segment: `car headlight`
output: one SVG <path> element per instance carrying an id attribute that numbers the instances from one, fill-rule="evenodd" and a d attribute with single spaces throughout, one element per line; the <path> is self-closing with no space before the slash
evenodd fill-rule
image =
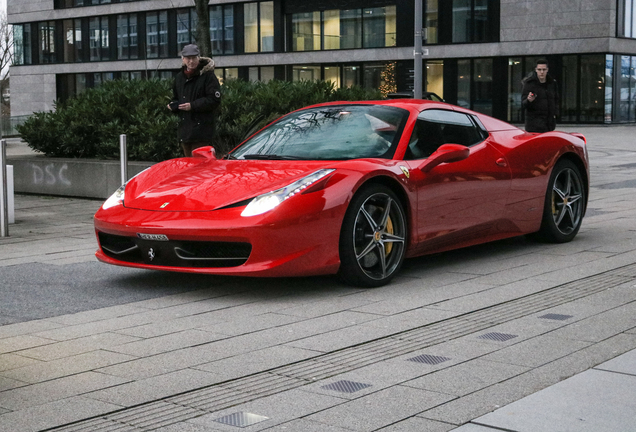
<path id="1" fill-rule="evenodd" d="M 127 183 L 134 178 L 151 168 L 152 167 L 148 167 L 137 174 L 131 178 L 117 189 L 103 204 L 101 208 L 106 209 L 119 205 L 123 205 L 124 202 L 125 190 Z"/>
<path id="2" fill-rule="evenodd" d="M 123 184 L 103 203 L 102 208 L 105 210 L 118 205 L 122 205 L 124 200 L 125 190 L 126 184 Z"/>
<path id="3" fill-rule="evenodd" d="M 259 215 L 264 213 L 273 209 L 287 199 L 298 193 L 335 171 L 335 169 L 321 169 L 280 189 L 261 195 L 253 199 L 246 207 L 240 215 L 245 217 Z"/>

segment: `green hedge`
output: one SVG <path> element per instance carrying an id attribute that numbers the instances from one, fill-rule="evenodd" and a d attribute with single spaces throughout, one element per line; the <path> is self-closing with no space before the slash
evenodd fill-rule
<path id="1" fill-rule="evenodd" d="M 56 104 L 55 110 L 50 112 L 37 112 L 17 130 L 30 147 L 52 157 L 119 159 L 119 134 L 127 134 L 128 160 L 159 161 L 182 155 L 176 139 L 177 117 L 165 107 L 171 98 L 171 80 L 121 80 L 109 81 L 96 88 L 87 90 L 65 102 Z M 288 112 L 315 103 L 342 100 L 369 100 L 382 98 L 380 91 L 358 88 L 336 89 L 332 83 L 321 81 L 314 82 L 304 81 L 300 82 L 272 81 L 266 83 L 229 80 L 222 87 L 223 98 L 217 125 L 216 145 L 223 154 L 239 144 L 249 133 Z"/>

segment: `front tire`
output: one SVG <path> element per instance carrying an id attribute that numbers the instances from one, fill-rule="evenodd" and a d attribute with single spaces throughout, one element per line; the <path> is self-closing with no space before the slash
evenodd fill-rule
<path id="1" fill-rule="evenodd" d="M 345 283 L 368 288 L 377 287 L 387 284 L 399 270 L 403 262 L 406 248 L 407 226 L 403 205 L 392 190 L 382 185 L 371 185 L 363 188 L 355 195 L 348 209 L 344 219 L 340 237 L 340 255 L 341 265 L 338 275 Z"/>
<path id="2" fill-rule="evenodd" d="M 550 177 L 546 194 L 542 222 L 540 230 L 537 234 L 537 239 L 554 243 L 563 243 L 571 241 L 577 234 L 582 223 L 586 202 L 586 192 L 583 179 L 580 170 L 572 161 L 562 160 L 556 164 Z"/>

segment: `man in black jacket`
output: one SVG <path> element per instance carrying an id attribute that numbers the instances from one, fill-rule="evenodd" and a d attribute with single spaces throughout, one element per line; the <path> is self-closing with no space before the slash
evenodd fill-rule
<path id="1" fill-rule="evenodd" d="M 522 80 L 523 85 L 521 98 L 523 107 L 526 111 L 525 120 L 525 128 L 527 132 L 546 132 L 554 130 L 556 126 L 556 118 L 558 114 L 559 100 L 559 96 L 557 83 L 548 73 L 548 64 L 546 60 L 537 60 L 534 72 Z"/>
<path id="2" fill-rule="evenodd" d="M 178 114 L 180 118 L 178 137 L 185 156 L 191 156 L 192 150 L 204 146 L 213 145 L 213 138 L 215 131 L 215 114 L 221 103 L 220 83 L 214 73 L 214 61 L 206 57 L 200 57 L 200 52 L 196 45 L 191 44 L 184 47 L 182 51 L 183 66 L 175 78 L 172 101 L 168 106 L 171 111 Z"/>

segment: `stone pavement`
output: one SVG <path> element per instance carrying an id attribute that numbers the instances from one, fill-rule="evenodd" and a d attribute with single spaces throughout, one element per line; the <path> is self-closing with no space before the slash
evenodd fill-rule
<path id="1" fill-rule="evenodd" d="M 0 432 L 55 431 L 132 431 L 191 432 L 234 431 L 430 431 L 434 432 L 543 431 L 634 431 L 636 422 L 636 147 L 633 126 L 562 127 L 587 135 L 593 176 L 589 208 L 578 238 L 564 245 L 539 244 L 520 238 L 409 260 L 392 285 L 372 290 L 351 289 L 330 278 L 275 279 L 209 278 L 209 288 L 101 309 L 0 326 Z M 95 244 L 91 216 L 101 203 L 88 200 L 17 195 L 15 225 L 10 225 L 10 237 L 0 240 L 0 281 L 4 267 L 38 264 L 65 266 L 94 261 Z"/>

